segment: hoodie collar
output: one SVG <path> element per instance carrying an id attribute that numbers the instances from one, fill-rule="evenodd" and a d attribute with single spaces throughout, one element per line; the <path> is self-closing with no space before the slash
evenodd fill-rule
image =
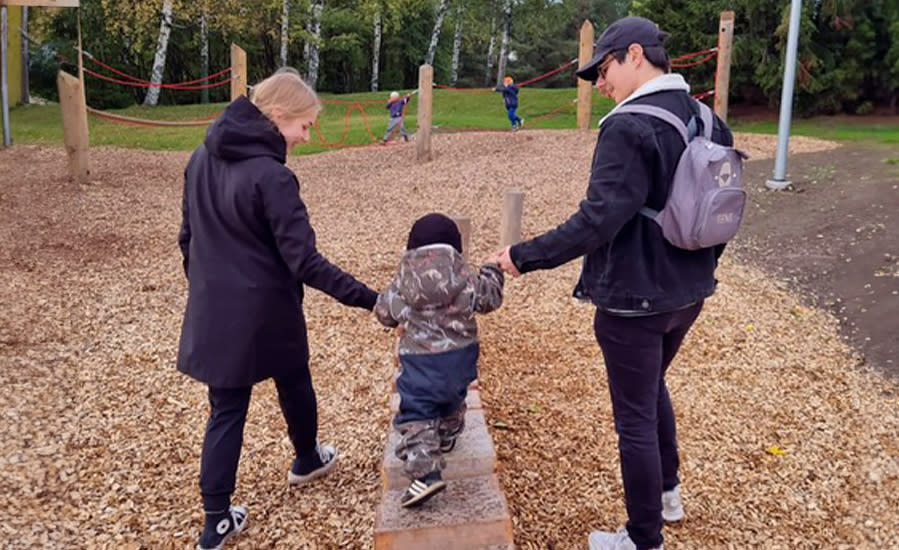
<path id="1" fill-rule="evenodd" d="M 205 141 L 206 148 L 215 156 L 229 160 L 242 160 L 255 157 L 271 157 L 283 164 L 286 160 L 287 149 L 285 140 L 273 122 L 269 119 L 249 100 L 244 95 L 230 103 L 223 113 L 208 129 Z"/>
<path id="2" fill-rule="evenodd" d="M 623 105 L 641 97 L 663 91 L 681 91 L 690 92 L 690 87 L 681 74 L 671 73 L 661 75 L 646 82 L 638 88 L 630 95 L 618 104 L 606 115 L 599 122 L 600 127 L 606 119 L 613 115 Z"/>

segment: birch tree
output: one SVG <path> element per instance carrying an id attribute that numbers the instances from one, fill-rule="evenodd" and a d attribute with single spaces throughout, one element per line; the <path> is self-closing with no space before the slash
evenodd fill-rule
<path id="1" fill-rule="evenodd" d="M 457 82 L 459 69 L 459 62 L 462 38 L 462 33 L 464 14 L 464 5 L 461 1 L 457 7 L 455 31 L 453 45 L 452 63 L 450 81 L 450 86 L 455 86 Z"/>
<path id="2" fill-rule="evenodd" d="M 503 15 L 503 31 L 500 48 L 496 82 L 497 87 L 502 85 L 506 70 L 508 51 L 508 46 L 512 15 L 512 0 L 504 0 Z"/>
<path id="3" fill-rule="evenodd" d="M 171 34 L 173 11 L 173 0 L 164 0 L 159 34 L 152 72 L 151 81 L 154 85 L 149 88 L 143 104 L 146 106 L 153 106 L 157 105 L 161 87 L 157 86 L 162 83 L 170 34 Z"/>
<path id="4" fill-rule="evenodd" d="M 287 59 L 289 31 L 290 4 L 290 0 L 283 0 L 281 23 L 280 61 L 280 66 L 282 67 L 287 66 Z"/>
<path id="5" fill-rule="evenodd" d="M 209 17 L 208 8 L 208 2 L 203 1 L 200 22 L 201 57 L 202 69 L 202 77 L 206 78 L 209 74 L 209 52 L 208 29 L 208 21 Z M 205 104 L 209 102 L 209 89 L 204 87 L 201 91 L 201 102 Z"/>
<path id="6" fill-rule="evenodd" d="M 496 34 L 496 17 L 494 13 L 491 19 L 489 44 L 488 49 L 485 76 L 485 85 L 489 85 L 491 80 L 494 62 Z"/>
<path id="7" fill-rule="evenodd" d="M 321 20 L 324 4 L 324 0 L 313 0 L 311 7 L 312 16 L 307 25 L 307 30 L 310 37 L 303 48 L 307 63 L 306 78 L 307 83 L 314 88 L 316 87 L 319 74 L 319 58 L 321 38 Z"/>
<path id="8" fill-rule="evenodd" d="M 374 38 L 372 58 L 372 66 L 371 91 L 378 91 L 379 87 L 379 60 L 381 47 L 382 29 L 382 15 L 380 5 L 374 15 Z"/>
<path id="9" fill-rule="evenodd" d="M 449 0 L 440 0 L 435 23 L 432 32 L 431 39 L 425 62 L 427 64 L 433 66 L 433 62 L 439 37 L 444 19 L 449 6 Z"/>

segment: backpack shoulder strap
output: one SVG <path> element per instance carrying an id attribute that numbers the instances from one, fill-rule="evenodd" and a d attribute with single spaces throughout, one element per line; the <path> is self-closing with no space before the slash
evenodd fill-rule
<path id="1" fill-rule="evenodd" d="M 688 129 L 681 119 L 669 111 L 663 108 L 651 105 L 639 104 L 630 104 L 619 107 L 615 114 L 625 113 L 638 114 L 646 114 L 662 120 L 675 128 L 681 136 L 685 144 L 689 143 L 690 139 L 688 133 Z"/>
<path id="2" fill-rule="evenodd" d="M 701 101 L 696 100 L 699 106 L 700 115 L 703 125 L 703 134 L 706 139 L 711 140 L 714 121 L 714 117 L 711 108 Z"/>

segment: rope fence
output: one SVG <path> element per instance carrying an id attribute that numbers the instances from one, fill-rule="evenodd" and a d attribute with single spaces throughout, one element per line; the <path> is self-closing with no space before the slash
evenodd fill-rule
<path id="1" fill-rule="evenodd" d="M 315 139 L 309 141 L 307 145 L 314 145 L 330 149 L 365 147 L 381 144 L 381 140 L 371 127 L 366 106 L 383 106 L 386 102 L 379 100 L 356 100 L 322 99 L 321 103 L 328 105 L 344 106 L 343 123 L 339 137 L 333 140 L 326 139 L 318 119 L 313 128 Z M 130 74 L 102 61 L 86 51 L 82 51 L 84 57 L 97 66 L 98 70 L 83 68 L 84 72 L 96 78 L 122 86 L 190 91 L 214 88 L 230 84 L 232 68 L 227 68 L 204 77 L 175 83 L 156 83 Z M 88 114 L 112 122 L 126 125 L 154 127 L 196 127 L 210 125 L 221 113 L 194 120 L 153 120 L 115 114 L 87 106 Z M 671 59 L 671 68 L 690 68 L 709 62 L 715 58 L 718 48 L 711 48 L 686 54 Z M 575 58 L 553 69 L 518 84 L 519 88 L 531 85 L 554 76 L 576 65 L 579 60 Z M 353 115 L 357 112 L 362 116 L 361 124 L 365 132 L 367 143 L 357 144 L 347 143 L 353 131 Z M 543 115 L 531 117 L 531 122 L 537 122 L 555 117 L 576 106 L 577 99 L 564 102 Z M 435 88 L 470 93 L 491 93 L 495 88 L 463 88 L 434 83 Z M 441 126 L 442 130 L 461 131 L 506 131 L 486 128 L 456 128 L 449 126 Z M 713 90 L 692 95 L 699 101 L 715 95 Z M 76 65 L 61 55 L 59 59 L 65 64 Z M 392 134 L 383 144 L 392 143 Z M 404 106 L 403 117 L 405 122 L 406 110 Z M 100 70 L 113 75 L 103 74 Z"/>

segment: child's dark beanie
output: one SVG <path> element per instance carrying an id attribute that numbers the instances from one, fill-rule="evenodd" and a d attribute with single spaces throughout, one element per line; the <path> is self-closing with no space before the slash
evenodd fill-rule
<path id="1" fill-rule="evenodd" d="M 446 244 L 451 246 L 461 254 L 462 252 L 461 235 L 455 222 L 447 216 L 437 213 L 431 213 L 420 218 L 414 223 L 410 232 L 407 245 L 408 250 L 434 244 Z"/>

